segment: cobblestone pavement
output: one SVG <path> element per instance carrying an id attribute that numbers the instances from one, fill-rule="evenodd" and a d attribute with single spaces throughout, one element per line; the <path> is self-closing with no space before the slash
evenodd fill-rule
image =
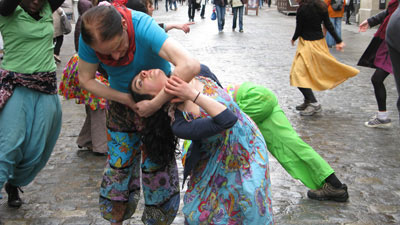
<path id="1" fill-rule="evenodd" d="M 338 176 L 349 188 L 350 199 L 349 203 L 321 202 L 308 199 L 306 195 L 307 188 L 287 174 L 271 155 L 270 164 L 274 215 L 276 224 L 400 224 L 400 184 L 399 123 L 395 106 L 396 92 L 393 78 L 389 77 L 386 81 L 388 96 L 387 102 L 394 127 L 385 130 L 366 128 L 363 124 L 377 109 L 370 78 L 374 70 L 360 67 L 360 74 L 332 90 L 315 93 L 322 105 L 324 111 L 313 117 L 300 117 L 293 107 L 302 101 L 302 96 L 297 89 L 289 85 L 289 74 L 292 61 L 296 48 L 290 45 L 290 40 L 295 28 L 295 17 L 278 13 L 275 7 L 260 10 L 259 15 L 255 17 L 255 11 L 249 11 L 249 15 L 244 16 L 244 33 L 231 32 L 232 15 L 227 11 L 225 31 L 219 35 L 216 22 L 210 20 L 211 6 L 207 5 L 206 19 L 201 20 L 197 11 L 194 25 L 188 35 L 180 31 L 170 31 L 170 35 L 202 62 L 210 67 L 225 85 L 249 80 L 270 88 L 277 93 L 281 106 L 301 137 L 311 145 L 331 164 Z M 0 200 L 0 219 L 5 224 L 108 224 L 100 216 L 98 206 L 98 194 L 105 158 L 93 155 L 85 151 L 79 151 L 75 142 L 84 120 L 84 107 L 71 101 L 62 100 L 63 114 L 62 132 L 49 162 L 33 183 L 23 188 L 25 193 L 21 195 L 25 204 L 18 210 L 7 208 L 6 199 Z M 354 66 L 369 42 L 375 30 L 359 34 L 356 25 L 343 25 L 343 38 L 347 45 L 344 52 L 330 51 L 341 62 Z M 165 12 L 162 1 L 159 10 L 154 12 L 156 21 L 170 23 L 187 21 L 187 6 L 179 6 L 178 11 Z M 63 64 L 73 53 L 72 34 L 66 36 L 62 51 Z M 142 224 L 140 220 L 144 205 L 142 203 L 132 218 L 124 224 Z M 175 219 L 174 224 L 183 224 L 182 213 Z M 62 66 L 59 66 L 58 74 L 60 77 Z"/>

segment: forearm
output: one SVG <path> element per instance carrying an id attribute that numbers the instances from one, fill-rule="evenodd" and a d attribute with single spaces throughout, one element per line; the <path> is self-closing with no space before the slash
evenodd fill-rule
<path id="1" fill-rule="evenodd" d="M 84 81 L 79 78 L 80 86 L 88 91 L 98 97 L 106 98 L 106 99 L 118 102 L 122 104 L 128 104 L 129 100 L 129 94 L 118 91 L 103 84 L 93 79 L 84 80 Z"/>
<path id="2" fill-rule="evenodd" d="M 1 0 L 0 3 L 0 15 L 4 16 L 8 16 L 12 14 L 15 10 L 18 5 L 20 4 L 21 0 Z"/>
<path id="3" fill-rule="evenodd" d="M 198 93 L 194 92 L 192 101 L 194 101 L 194 103 L 198 105 L 202 108 L 212 117 L 214 117 L 218 115 L 226 109 L 227 107 L 221 103 L 207 96 L 200 93 L 200 95 L 198 95 Z"/>
<path id="4" fill-rule="evenodd" d="M 367 19 L 368 23 L 369 26 L 372 27 L 382 23 L 388 14 L 388 10 L 385 10 Z"/>

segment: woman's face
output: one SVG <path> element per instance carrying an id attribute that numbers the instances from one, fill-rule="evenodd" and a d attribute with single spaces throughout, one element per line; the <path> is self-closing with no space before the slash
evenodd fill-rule
<path id="1" fill-rule="evenodd" d="M 145 94 L 155 96 L 163 89 L 165 85 L 168 78 L 167 77 L 163 71 L 159 69 L 153 69 L 149 70 L 144 70 L 139 73 L 134 79 L 132 83 L 131 89 L 135 92 L 141 94 Z"/>
<path id="2" fill-rule="evenodd" d="M 30 14 L 35 14 L 39 12 L 42 8 L 44 4 L 45 0 L 22 0 L 20 4 L 20 5 L 24 10 Z"/>

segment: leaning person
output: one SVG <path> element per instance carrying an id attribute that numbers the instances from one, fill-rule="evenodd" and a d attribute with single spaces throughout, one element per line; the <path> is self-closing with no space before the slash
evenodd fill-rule
<path id="1" fill-rule="evenodd" d="M 19 194 L 20 186 L 25 186 L 32 182 L 36 176 L 46 164 L 54 148 L 61 129 L 61 107 L 57 93 L 56 66 L 53 55 L 53 24 L 52 13 L 62 4 L 64 0 L 39 0 L 35 1 L 27 0 L 3 0 L 0 4 L 0 30 L 4 40 L 4 57 L 0 71 L 0 190 L 5 183 L 5 190 L 8 195 L 8 206 L 13 207 L 19 207 L 23 204 Z"/>
<path id="2" fill-rule="evenodd" d="M 138 133 L 142 128 L 141 119 L 150 115 L 159 109 L 162 105 L 172 97 L 163 91 L 152 100 L 135 103 L 129 93 L 129 81 L 142 70 L 155 67 L 160 68 L 167 74 L 174 74 L 189 82 L 200 70 L 200 64 L 186 52 L 180 45 L 167 35 L 151 17 L 144 13 L 130 10 L 123 6 L 96 6 L 85 12 L 82 17 L 81 34 L 79 45 L 79 81 L 81 86 L 97 96 L 106 98 L 109 102 L 109 109 L 106 123 L 108 130 L 108 158 L 100 190 L 100 209 L 102 216 L 113 224 L 120 224 L 131 217 L 137 207 L 140 191 L 140 167 L 142 171 L 142 182 L 145 204 L 142 220 L 145 224 L 171 224 L 175 217 L 180 203 L 178 173 L 175 158 L 160 163 L 156 163 L 149 159 L 143 150 L 147 147 L 141 144 Z M 108 75 L 110 87 L 105 86 L 94 79 L 99 64 L 104 68 Z M 175 65 L 175 69 L 171 72 L 170 62 Z"/>
<path id="3" fill-rule="evenodd" d="M 192 140 L 194 148 L 186 158 L 184 172 L 184 176 L 190 176 L 182 210 L 185 217 L 185 224 L 246 224 L 250 225 L 273 224 L 268 157 L 265 141 L 256 125 L 238 106 L 224 89 L 220 88 L 217 83 L 208 78 L 199 76 L 192 80 L 189 84 L 174 75 L 169 79 L 162 70 L 156 69 L 141 72 L 131 82 L 132 95 L 136 101 L 153 98 L 165 87 L 165 91 L 183 100 L 182 104 L 172 105 L 167 104 L 154 116 L 146 119 L 142 139 L 147 145 L 148 156 L 157 158 L 167 153 L 173 155 L 176 148 L 174 135 L 180 138 Z M 158 121 L 166 121 L 162 124 Z M 171 146 L 167 150 L 165 146 Z"/>

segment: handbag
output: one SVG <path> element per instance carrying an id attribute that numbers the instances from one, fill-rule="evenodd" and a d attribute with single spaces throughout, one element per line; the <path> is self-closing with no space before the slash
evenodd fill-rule
<path id="1" fill-rule="evenodd" d="M 216 9 L 214 6 L 213 11 L 211 15 L 211 20 L 216 20 Z"/>
<path id="2" fill-rule="evenodd" d="M 72 31 L 72 27 L 70 22 L 67 17 L 65 13 L 63 12 L 61 16 L 60 17 L 60 21 L 61 29 L 64 35 L 68 34 Z"/>

